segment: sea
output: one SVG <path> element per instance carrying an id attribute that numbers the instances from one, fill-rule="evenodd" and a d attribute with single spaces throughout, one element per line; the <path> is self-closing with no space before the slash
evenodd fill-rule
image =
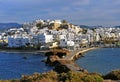
<path id="1" fill-rule="evenodd" d="M 27 52 L 28 53 L 24 52 L 0 52 L 0 79 L 4 80 L 8 79 L 6 80 L 13 79 L 20 79 L 22 75 L 31 75 L 36 72 L 41 73 L 49 71 L 53 69 L 54 68 L 47 65 L 43 62 L 41 61 L 47 58 L 44 56 L 44 53 L 36 53 L 32 52 L 34 53 L 29 52 L 31 53 Z"/>
<path id="2" fill-rule="evenodd" d="M 31 75 L 36 72 L 41 73 L 49 71 L 53 69 L 53 67 L 47 65 L 43 62 L 41 61 L 47 58 L 44 55 L 44 53 L 38 53 L 32 52 L 34 53 L 24 52 L 6 52 L 0 51 L 0 79 L 6 80 L 11 79 L 20 79 L 22 75 Z M 98 49 L 92 50 L 84 54 L 84 57 L 82 57 L 75 61 L 79 66 L 83 68 L 88 70 L 90 72 L 97 72 L 102 74 L 106 74 L 113 70 L 120 69 L 120 48 L 102 48 Z"/>
<path id="3" fill-rule="evenodd" d="M 87 52 L 88 53 L 84 53 L 84 57 L 82 57 L 77 60 L 76 61 L 77 64 L 84 69 L 86 69 L 90 72 L 94 72 L 99 73 L 104 75 L 107 74 L 113 70 L 115 70 L 120 69 L 120 48 L 99 48 L 101 49 L 97 49 Z"/>

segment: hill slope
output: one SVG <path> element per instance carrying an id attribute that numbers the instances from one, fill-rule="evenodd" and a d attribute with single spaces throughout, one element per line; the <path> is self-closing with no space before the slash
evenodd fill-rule
<path id="1" fill-rule="evenodd" d="M 10 28 L 18 28 L 22 26 L 22 24 L 14 23 L 0 23 L 0 31 L 2 31 L 6 30 Z"/>

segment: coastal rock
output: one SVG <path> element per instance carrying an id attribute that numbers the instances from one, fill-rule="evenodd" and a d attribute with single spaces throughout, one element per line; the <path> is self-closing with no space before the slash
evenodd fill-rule
<path id="1" fill-rule="evenodd" d="M 27 57 L 23 57 L 23 59 L 27 59 Z"/>
<path id="2" fill-rule="evenodd" d="M 54 62 L 59 59 L 59 57 L 55 55 L 49 57 L 50 62 Z"/>
<path id="3" fill-rule="evenodd" d="M 49 56 L 47 59 L 46 63 L 50 65 L 54 65 L 56 60 L 60 59 L 59 58 L 58 56 L 54 55 L 53 56 Z"/>

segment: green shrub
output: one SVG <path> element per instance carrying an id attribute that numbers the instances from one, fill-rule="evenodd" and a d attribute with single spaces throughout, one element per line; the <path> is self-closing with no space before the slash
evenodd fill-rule
<path id="1" fill-rule="evenodd" d="M 31 76 L 25 76 L 27 75 L 23 76 L 22 75 L 21 82 L 34 82 L 38 81 L 43 82 L 49 82 L 47 81 L 52 82 L 56 82 L 57 80 L 57 73 L 53 71 L 50 71 L 50 72 L 39 74 L 40 73 L 35 73 Z"/>
<path id="2" fill-rule="evenodd" d="M 115 70 L 111 72 L 104 76 L 103 75 L 104 79 L 109 79 L 116 80 L 120 80 L 120 70 Z"/>
<path id="3" fill-rule="evenodd" d="M 64 82 L 103 82 L 103 78 L 98 74 L 93 73 L 95 74 L 83 73 L 82 73 L 70 71 L 66 73 L 63 73 L 59 74 L 58 79 L 59 77 L 59 81 Z"/>
<path id="4" fill-rule="evenodd" d="M 93 75 L 89 74 L 91 75 L 87 75 L 82 78 L 83 81 L 86 82 L 103 82 L 103 78 L 98 75 Z"/>

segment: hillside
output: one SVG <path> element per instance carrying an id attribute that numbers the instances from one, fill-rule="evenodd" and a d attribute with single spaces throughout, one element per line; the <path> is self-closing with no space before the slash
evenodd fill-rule
<path id="1" fill-rule="evenodd" d="M 18 28 L 22 26 L 21 24 L 15 23 L 0 23 L 0 31 L 2 31 L 6 30 L 10 28 L 14 28 L 12 27 L 17 28 Z"/>

